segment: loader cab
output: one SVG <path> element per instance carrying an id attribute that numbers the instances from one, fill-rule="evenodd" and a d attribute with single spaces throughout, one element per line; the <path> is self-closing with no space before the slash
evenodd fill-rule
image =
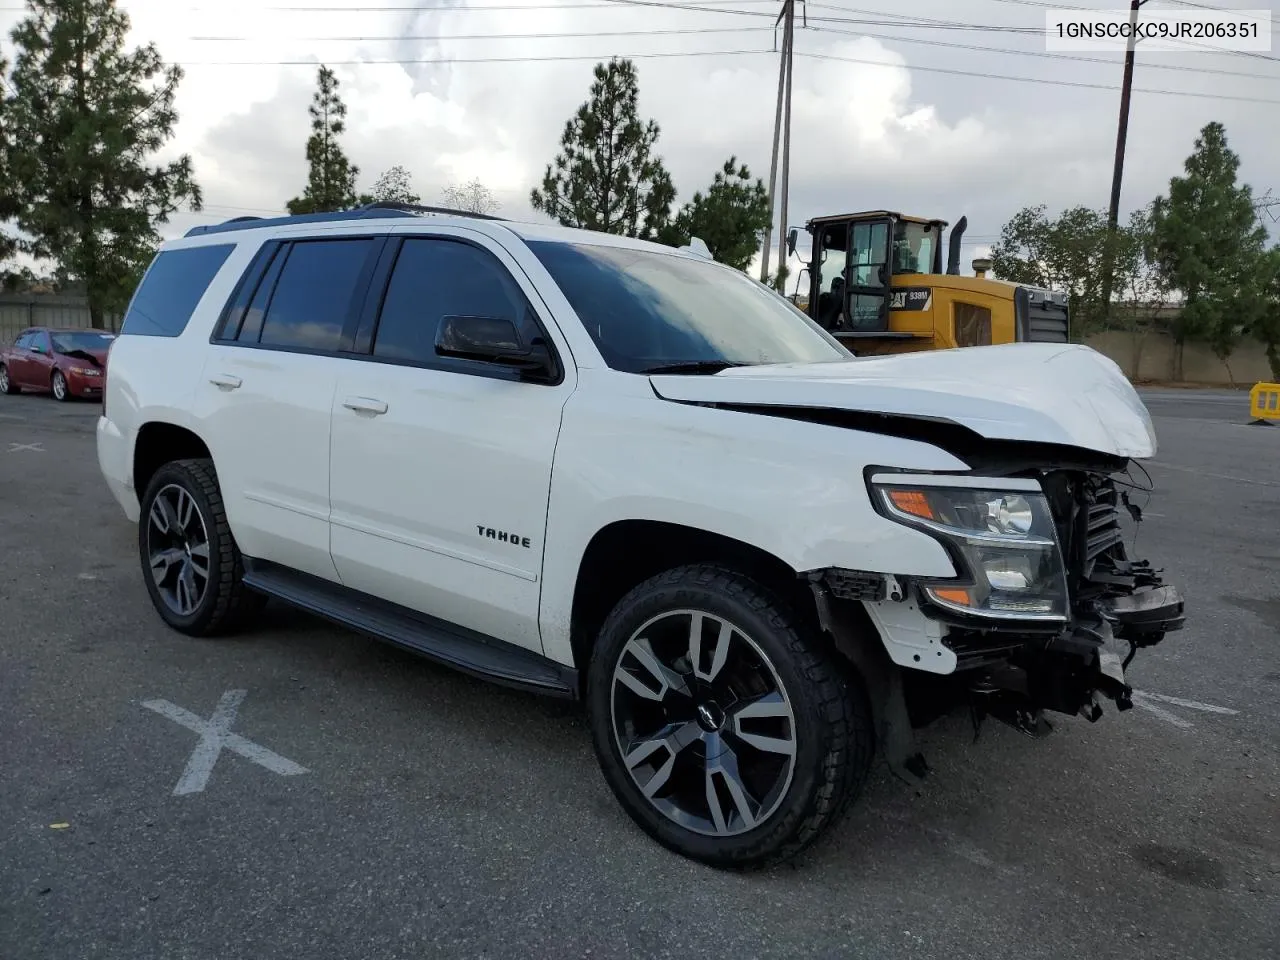
<path id="1" fill-rule="evenodd" d="M 812 237 L 812 252 L 809 267 L 811 315 L 828 329 L 851 339 L 881 338 L 894 333 L 890 324 L 890 311 L 912 307 L 920 298 L 910 304 L 894 290 L 893 278 L 903 275 L 942 273 L 942 238 L 947 222 L 911 217 L 885 211 L 874 212 L 816 218 L 807 225 Z M 910 332 L 896 331 L 900 338 L 911 338 Z"/>
<path id="2" fill-rule="evenodd" d="M 810 255 L 800 273 L 808 296 L 802 304 L 799 287 L 793 302 L 856 354 L 892 353 L 1037 340 L 1066 342 L 1069 332 L 1065 296 L 986 278 L 985 272 L 963 277 L 959 272 L 961 240 L 968 221 L 963 216 L 951 231 L 944 258 L 943 241 L 948 222 L 881 210 L 816 218 L 805 224 L 811 238 Z M 787 239 L 788 254 L 796 255 L 798 232 L 793 229 Z"/>

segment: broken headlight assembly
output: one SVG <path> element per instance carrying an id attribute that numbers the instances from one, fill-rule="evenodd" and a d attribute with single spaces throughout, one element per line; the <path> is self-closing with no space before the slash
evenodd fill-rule
<path id="1" fill-rule="evenodd" d="M 1062 554 L 1049 504 L 1037 486 L 1014 489 L 1002 488 L 1001 481 L 990 481 L 991 487 L 965 485 L 941 486 L 942 477 L 930 483 L 917 482 L 924 478 L 875 478 L 871 486 L 879 510 L 891 519 L 927 532 L 944 543 L 959 568 L 957 580 L 918 580 L 927 602 L 954 613 L 983 619 L 1062 623 L 1068 621 L 1068 590 Z"/>

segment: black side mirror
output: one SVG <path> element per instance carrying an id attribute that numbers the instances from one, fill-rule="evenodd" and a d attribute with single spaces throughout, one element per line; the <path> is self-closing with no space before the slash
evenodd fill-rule
<path id="1" fill-rule="evenodd" d="M 435 342 L 437 355 L 495 363 L 529 372 L 538 372 L 550 376 L 554 375 L 554 365 L 548 345 L 539 336 L 529 343 L 524 342 L 514 322 L 509 319 L 492 317 L 448 315 L 442 318 Z"/>
<path id="2" fill-rule="evenodd" d="M 787 247 L 789 255 L 794 255 L 798 237 L 798 230 L 794 228 L 789 231 L 787 238 Z"/>

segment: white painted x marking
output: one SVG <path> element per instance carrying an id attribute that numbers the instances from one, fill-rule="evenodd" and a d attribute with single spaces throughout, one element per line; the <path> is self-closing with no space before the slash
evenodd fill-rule
<path id="1" fill-rule="evenodd" d="M 1191 729 L 1193 725 L 1188 721 L 1152 701 L 1165 703 L 1196 711 L 1226 715 L 1237 715 L 1238 711 L 1230 708 L 1144 691 L 1134 690 L 1132 696 L 1134 705 L 1143 708 L 1155 716 L 1181 729 Z"/>
<path id="2" fill-rule="evenodd" d="M 220 753 L 226 749 L 279 775 L 289 776 L 307 773 L 307 769 L 276 753 L 230 731 L 234 723 L 239 706 L 248 692 L 243 690 L 230 690 L 223 694 L 211 718 L 206 720 L 166 700 L 156 699 L 143 702 L 142 706 L 154 711 L 199 734 L 201 738 L 190 758 L 182 776 L 172 793 L 180 795 L 203 791 Z"/>
<path id="3" fill-rule="evenodd" d="M 8 453 L 13 453 L 22 451 L 39 452 L 44 452 L 42 442 L 37 442 L 26 444 L 10 442 Z"/>

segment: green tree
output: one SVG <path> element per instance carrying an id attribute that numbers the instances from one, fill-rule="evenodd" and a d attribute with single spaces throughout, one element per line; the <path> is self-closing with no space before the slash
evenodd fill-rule
<path id="1" fill-rule="evenodd" d="M 1268 360 L 1273 382 L 1280 382 L 1280 245 L 1269 250 L 1264 258 L 1263 297 L 1249 330 L 1264 346 Z"/>
<path id="2" fill-rule="evenodd" d="M 613 59 L 607 64 L 597 63 L 589 96 L 563 128 L 560 153 L 546 169 L 542 187 L 531 192 L 531 205 L 564 225 L 653 240 L 669 222 L 676 191 L 662 161 L 652 153 L 660 130 L 655 121 L 641 122 L 638 116 L 638 81 L 633 61 Z"/>
<path id="3" fill-rule="evenodd" d="M 87 293 L 92 326 L 102 328 L 106 311 L 120 312 L 132 294 L 134 279 L 160 239 L 157 227 L 184 203 L 199 211 L 202 199 L 188 154 L 161 166 L 147 160 L 170 139 L 177 118 L 173 98 L 183 74 L 179 67 L 165 64 L 154 44 L 126 50 L 129 19 L 112 0 L 27 0 L 28 14 L 11 32 L 15 55 L 5 120 L 11 198 L 24 252 L 56 262 L 59 280 L 80 282 Z"/>
<path id="4" fill-rule="evenodd" d="M 406 168 L 400 165 L 396 165 L 383 172 L 375 182 L 366 202 L 393 202 L 411 204 L 421 204 L 421 197 L 412 190 L 412 178 Z"/>
<path id="5" fill-rule="evenodd" d="M 714 176 L 713 182 L 703 195 L 700 191 L 679 211 L 670 224 L 661 234 L 661 239 L 673 246 L 684 246 L 693 235 L 703 240 L 717 261 L 745 271 L 758 250 L 764 234 L 770 223 L 768 193 L 761 179 L 752 180 L 747 165 L 738 165 L 736 157 L 730 157 Z"/>
<path id="6" fill-rule="evenodd" d="M 1214 121 L 1202 129 L 1184 166 L 1185 176 L 1171 178 L 1168 196 L 1157 197 L 1152 208 L 1152 256 L 1169 285 L 1183 293 L 1184 305 L 1172 329 L 1179 348 L 1189 339 L 1204 339 L 1224 362 L 1245 332 L 1255 326 L 1265 308 L 1267 278 L 1266 231 L 1256 213 L 1251 187 L 1237 184 L 1239 157 L 1229 148 L 1223 125 Z"/>
<path id="7" fill-rule="evenodd" d="M 302 196 L 291 199 L 286 205 L 290 215 L 338 211 L 353 208 L 358 202 L 354 184 L 360 169 L 350 163 L 337 140 L 345 130 L 346 107 L 338 94 L 339 82 L 332 70 L 322 65 L 318 70 L 317 88 L 309 109 L 312 131 L 306 146 L 306 155 L 309 165 L 309 179 Z"/>
<path id="8" fill-rule="evenodd" d="M 1103 323 L 1106 318 L 1102 295 L 1102 284 L 1108 238 L 1106 213 L 1081 206 L 1067 209 L 1055 219 L 1048 218 L 1044 204 L 1022 209 L 1003 226 L 1000 240 L 993 246 L 991 257 L 995 275 L 1007 281 L 1068 293 L 1073 332 L 1081 335 Z M 1116 231 L 1117 260 L 1122 259 L 1125 251 L 1137 250 L 1133 236 L 1123 226 Z M 1120 274 L 1125 268 L 1117 262 L 1116 273 Z M 1122 287 L 1124 281 L 1118 278 L 1116 288 Z"/>

